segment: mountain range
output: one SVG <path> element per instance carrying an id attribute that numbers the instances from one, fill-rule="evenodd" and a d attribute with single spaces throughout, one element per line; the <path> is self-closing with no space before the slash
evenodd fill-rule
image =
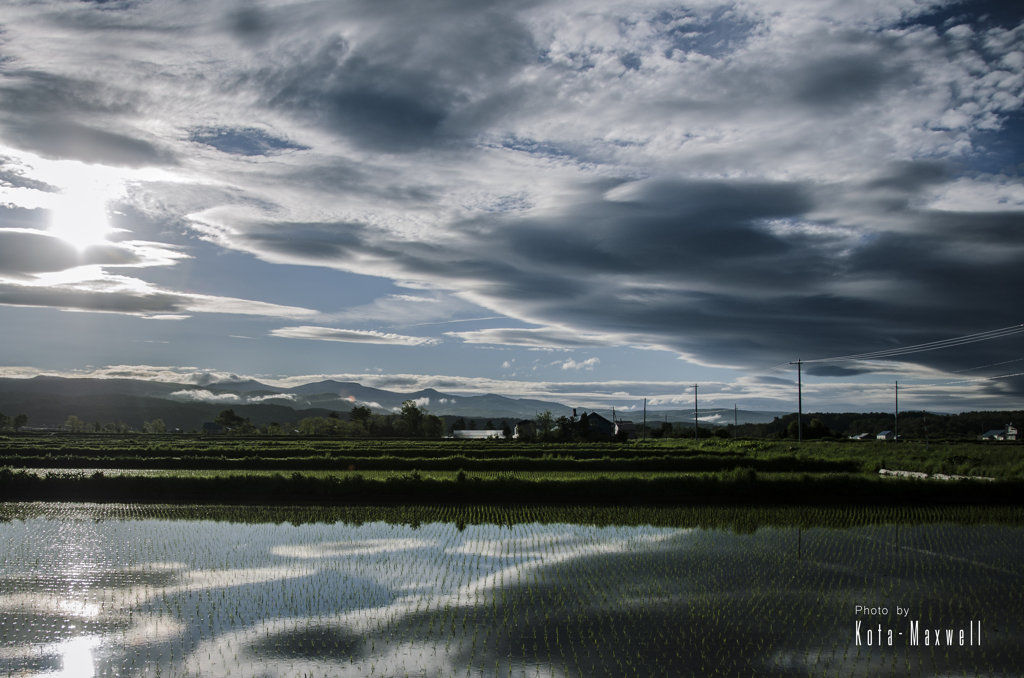
<path id="1" fill-rule="evenodd" d="M 161 418 L 169 429 L 191 430 L 200 428 L 204 422 L 213 421 L 222 410 L 229 408 L 258 426 L 274 422 L 296 422 L 306 417 L 325 416 L 334 411 L 345 419 L 354 405 L 366 406 L 376 413 L 396 412 L 406 400 L 412 400 L 433 414 L 450 419 L 457 417 L 476 420 L 511 421 L 534 417 L 537 412 L 550 411 L 555 417 L 572 414 L 573 408 L 561 403 L 530 399 L 516 399 L 494 394 L 468 396 L 447 394 L 431 389 L 403 393 L 368 387 L 354 382 L 322 381 L 287 388 L 274 386 L 252 380 L 217 383 L 209 386 L 128 379 L 103 379 L 39 376 L 27 379 L 0 378 L 0 411 L 8 416 L 24 413 L 29 417 L 29 427 L 49 428 L 61 426 L 73 414 L 88 423 L 120 421 L 135 429 L 142 428 L 143 422 Z M 648 422 L 667 420 L 688 423 L 693 419 L 693 410 L 648 411 Z M 733 421 L 733 410 L 709 410 L 700 412 L 702 425 L 727 424 Z M 769 423 L 778 412 L 739 411 L 739 423 Z M 631 418 L 638 423 L 642 417 L 641 411 L 617 412 L 618 418 Z M 609 419 L 612 414 L 610 409 L 593 409 Z"/>

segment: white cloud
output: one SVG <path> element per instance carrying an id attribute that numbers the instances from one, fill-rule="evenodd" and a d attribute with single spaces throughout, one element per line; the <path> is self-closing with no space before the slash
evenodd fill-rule
<path id="1" fill-rule="evenodd" d="M 438 339 L 427 337 L 419 337 L 378 332 L 374 331 L 340 329 L 309 326 L 277 328 L 270 332 L 270 336 L 327 341 L 413 346 L 430 345 L 440 343 Z"/>
<path id="2" fill-rule="evenodd" d="M 286 306 L 258 301 L 206 295 L 191 294 L 183 296 L 183 307 L 187 310 L 206 313 L 218 313 L 252 315 L 292 319 L 312 319 L 321 315 L 318 311 L 306 308 Z"/>
<path id="3" fill-rule="evenodd" d="M 555 348 L 581 348 L 614 346 L 623 343 L 608 335 L 587 335 L 560 328 L 547 327 L 545 328 L 498 328 L 458 332 L 446 332 L 446 336 L 451 336 L 471 344 L 493 344 L 534 347 L 542 349 Z"/>
<path id="4" fill-rule="evenodd" d="M 258 403 L 270 400 L 282 400 L 293 401 L 297 399 L 297 394 L 267 394 L 269 395 L 255 396 L 246 396 L 246 402 L 251 403 Z"/>
<path id="5" fill-rule="evenodd" d="M 240 403 L 245 402 L 242 397 L 237 395 L 228 393 L 216 394 L 207 390 L 183 390 L 173 392 L 169 395 L 173 397 L 201 402 L 216 403 Z"/>
<path id="6" fill-rule="evenodd" d="M 582 369 L 590 371 L 594 369 L 595 365 L 600 364 L 600 359 L 593 357 L 580 362 L 578 362 L 572 359 L 569 359 L 562 362 L 561 366 L 563 370 L 578 370 Z"/>

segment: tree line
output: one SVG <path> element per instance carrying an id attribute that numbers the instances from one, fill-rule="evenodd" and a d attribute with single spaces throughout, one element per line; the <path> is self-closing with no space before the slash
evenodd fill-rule
<path id="1" fill-rule="evenodd" d="M 446 427 L 444 419 L 431 414 L 423 407 L 417 406 L 415 402 L 408 400 L 403 403 L 399 412 L 390 414 L 374 414 L 368 407 L 359 405 L 353 407 L 345 421 L 338 412 L 331 412 L 325 417 L 305 417 L 294 425 L 290 422 L 271 422 L 261 427 L 254 426 L 248 418 L 237 415 L 233 409 L 223 410 L 214 422 L 228 429 L 231 433 L 245 435 L 257 434 L 270 435 L 284 435 L 296 433 L 300 435 L 354 437 L 370 437 L 439 438 L 444 435 Z"/>
<path id="2" fill-rule="evenodd" d="M 1008 424 L 1024 424 L 1024 411 L 989 411 L 946 414 L 923 411 L 899 412 L 898 421 L 894 413 L 820 413 L 804 414 L 802 418 L 803 439 L 844 438 L 867 433 L 871 438 L 884 431 L 898 431 L 901 438 L 926 439 L 976 439 L 988 431 L 1004 429 Z M 724 437 L 783 439 L 798 439 L 799 427 L 797 412 L 780 417 L 775 417 L 772 422 L 754 424 L 726 425 L 714 428 L 698 426 L 699 437 L 719 436 Z M 694 438 L 693 424 L 660 422 L 655 429 L 649 425 L 648 438 Z"/>
<path id="3" fill-rule="evenodd" d="M 0 430 L 12 430 L 16 432 L 28 424 L 28 417 L 24 414 L 20 414 L 13 416 L 8 416 L 0 412 Z"/>
<path id="4" fill-rule="evenodd" d="M 290 435 L 389 438 L 439 438 L 456 430 L 478 430 L 477 421 L 459 417 L 447 425 L 445 418 L 430 414 L 427 409 L 408 399 L 397 413 L 375 414 L 367 406 L 355 405 L 346 416 L 333 411 L 325 417 L 308 417 L 295 422 L 272 422 L 258 427 L 229 408 L 218 415 L 215 422 L 238 435 Z M 883 431 L 898 429 L 901 438 L 976 439 L 988 430 L 1000 430 L 1013 423 L 1024 424 L 1024 411 L 993 411 L 944 414 L 921 411 L 908 411 L 899 413 L 898 424 L 893 413 L 816 413 L 803 415 L 802 437 L 806 440 L 848 437 L 865 433 L 872 437 Z M 590 425 L 588 414 L 555 417 L 548 410 L 536 414 L 519 432 L 519 437 L 527 441 L 552 442 L 576 442 L 610 440 L 609 436 Z M 797 414 L 793 412 L 767 423 L 715 426 L 710 423 L 696 427 L 696 437 L 795 439 L 799 436 Z M 64 429 L 78 433 L 129 433 L 132 429 L 120 420 L 102 424 L 98 421 L 89 423 L 72 414 L 64 424 Z M 695 438 L 695 428 L 691 422 L 651 422 L 647 424 L 646 438 Z M 0 413 L 0 430 L 21 430 L 29 419 L 23 414 L 12 417 Z M 502 438 L 513 439 L 513 428 L 506 419 L 496 424 L 488 419 L 479 429 L 501 431 Z M 142 433 L 165 433 L 168 429 L 160 418 L 143 423 Z M 637 422 L 637 435 L 644 437 L 643 425 Z"/>

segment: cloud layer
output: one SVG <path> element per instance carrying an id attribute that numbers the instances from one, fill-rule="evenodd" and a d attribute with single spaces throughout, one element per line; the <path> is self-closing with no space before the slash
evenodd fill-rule
<path id="1" fill-rule="evenodd" d="M 188 367 L 176 368 L 140 365 L 123 365 L 72 371 L 46 371 L 33 368 L 0 368 L 0 377 L 28 378 L 42 374 L 72 378 L 135 379 L 195 385 L 203 388 L 175 391 L 171 395 L 180 399 L 227 404 L 242 404 L 281 399 L 296 400 L 291 393 L 249 397 L 214 392 L 221 385 L 252 379 L 271 386 L 286 388 L 328 380 L 359 383 L 374 388 L 407 393 L 430 389 L 461 395 L 499 394 L 508 397 L 544 400 L 576 407 L 615 407 L 624 412 L 643 410 L 644 398 L 653 418 L 659 410 L 693 410 L 694 396 L 691 382 L 636 380 L 562 381 L 550 380 L 534 381 L 434 374 L 373 374 L 361 373 L 315 374 L 285 377 L 269 375 L 242 375 Z M 942 375 L 903 363 L 899 397 L 901 411 L 925 409 L 950 412 L 1001 409 L 1009 391 L 1003 381 L 983 377 Z M 699 388 L 700 411 L 731 408 L 737 404 L 746 410 L 795 411 L 796 382 L 792 378 L 762 377 L 743 377 L 731 382 L 702 381 Z M 804 412 L 869 411 L 894 411 L 893 383 L 886 381 L 841 382 L 821 379 L 803 383 Z M 355 400 L 351 403 L 382 409 L 380 403 Z M 430 397 L 415 399 L 418 405 L 429 406 Z M 458 399 L 441 398 L 439 403 L 456 403 Z"/>
<path id="2" fill-rule="evenodd" d="M 0 201 L 11 206 L 0 213 L 0 303 L 137 314 L 252 313 L 356 328 L 305 325 L 271 330 L 274 337 L 410 346 L 454 343 L 530 348 L 596 349 L 632 346 L 665 350 L 696 364 L 750 369 L 803 357 L 865 352 L 976 332 L 1017 322 L 1024 256 L 1024 26 L 1013 12 L 990 13 L 979 3 L 749 1 L 740 3 L 589 0 L 472 3 L 439 1 L 233 3 L 44 3 L 24 1 L 5 7 L 5 41 L 0 50 Z M 324 290 L 292 302 L 197 292 L 152 282 L 132 269 L 180 268 L 187 257 L 182 242 L 238 253 L 272 264 L 336 270 L 384 279 L 428 294 L 393 295 L 338 311 Z M 46 232 L 42 218 L 74 184 L 45 169 L 74 165 L 116 168 L 108 183 L 111 201 L 154 229 L 151 237 L 107 235 L 82 249 Z M 965 354 L 934 352 L 913 358 L 945 370 L 1014 358 L 1015 347 L 994 341 Z M 459 313 L 507 318 L 502 327 L 476 327 L 419 337 L 386 329 L 449 320 Z M 851 371 L 815 367 L 821 377 L 853 376 Z M 590 370 L 596 363 L 573 359 L 563 369 Z"/>

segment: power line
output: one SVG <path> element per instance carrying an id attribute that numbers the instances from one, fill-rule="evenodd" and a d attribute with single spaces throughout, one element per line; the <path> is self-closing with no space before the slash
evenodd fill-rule
<path id="1" fill-rule="evenodd" d="M 1005 337 L 1024 332 L 1024 324 L 981 333 L 921 344 L 879 351 L 828 358 L 802 361 L 806 363 L 833 362 L 863 360 L 892 357 L 952 347 Z"/>
<path id="2" fill-rule="evenodd" d="M 914 387 L 924 388 L 936 386 L 943 386 L 991 380 L 1009 378 L 1024 375 L 1024 371 L 1019 373 L 1016 373 L 969 379 L 958 380 L 947 382 L 928 384 L 919 384 L 910 386 L 906 386 L 903 388 L 916 388 Z"/>
<path id="3" fill-rule="evenodd" d="M 760 370 L 756 372 L 751 373 L 750 376 L 755 376 L 766 373 L 774 371 L 779 371 L 784 369 L 788 370 L 791 363 L 787 362 L 771 367 Z M 808 360 L 803 362 L 809 362 Z"/>
<path id="4" fill-rule="evenodd" d="M 952 374 L 959 373 L 981 369 L 996 366 L 1017 362 L 1024 360 L 1024 358 L 1015 359 L 992 364 L 960 370 L 953 371 Z"/>

